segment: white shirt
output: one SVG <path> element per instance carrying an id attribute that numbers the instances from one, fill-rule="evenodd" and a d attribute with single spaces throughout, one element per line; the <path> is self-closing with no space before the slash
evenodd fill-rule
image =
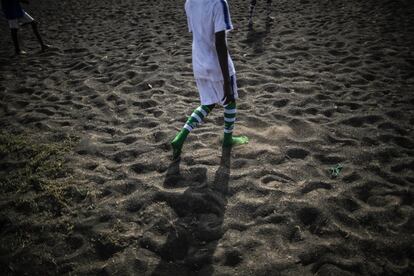
<path id="1" fill-rule="evenodd" d="M 216 81 L 222 81 L 223 77 L 215 45 L 215 33 L 222 31 L 228 31 L 233 29 L 230 16 L 228 5 L 226 0 L 186 0 L 185 9 L 187 15 L 189 31 L 193 33 L 192 53 L 192 57 L 194 76 L 197 79 L 206 79 Z M 228 55 L 228 60 L 229 74 L 230 76 L 235 74 L 234 66 L 230 55 Z"/>

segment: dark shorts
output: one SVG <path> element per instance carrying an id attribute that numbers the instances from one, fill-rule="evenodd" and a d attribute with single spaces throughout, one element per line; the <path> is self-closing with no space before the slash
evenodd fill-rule
<path id="1" fill-rule="evenodd" d="M 22 18 L 24 15 L 24 11 L 21 6 L 18 0 L 1 0 L 2 8 L 2 10 L 6 18 L 6 19 L 11 20 Z"/>
<path id="2" fill-rule="evenodd" d="M 28 13 L 24 12 L 23 16 L 19 18 L 14 19 L 10 19 L 8 20 L 9 24 L 9 27 L 12 29 L 18 29 L 20 25 L 22 25 L 33 22 L 34 20 Z"/>

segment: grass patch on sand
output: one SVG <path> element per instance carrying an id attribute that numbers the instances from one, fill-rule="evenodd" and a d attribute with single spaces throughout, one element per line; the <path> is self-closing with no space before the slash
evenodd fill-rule
<path id="1" fill-rule="evenodd" d="M 36 203 L 36 198 L 46 196 L 62 205 L 67 206 L 67 201 L 64 196 L 68 192 L 72 179 L 72 170 L 66 166 L 67 162 L 67 157 L 77 142 L 79 138 L 68 135 L 59 135 L 47 140 L 44 138 L 28 134 L 13 134 L 4 132 L 0 132 L 0 190 L 4 196 L 8 194 L 19 195 L 19 203 L 28 208 L 33 208 Z M 33 191 L 37 196 L 24 197 L 23 195 Z"/>

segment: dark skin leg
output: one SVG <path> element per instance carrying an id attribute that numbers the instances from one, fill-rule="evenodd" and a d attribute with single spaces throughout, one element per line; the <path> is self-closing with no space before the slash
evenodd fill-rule
<path id="1" fill-rule="evenodd" d="M 35 21 L 34 20 L 31 24 L 33 31 L 33 32 L 35 35 L 37 39 L 41 46 L 42 50 L 43 51 L 48 48 L 43 42 L 38 30 L 37 26 L 37 22 Z"/>
<path id="2" fill-rule="evenodd" d="M 267 10 L 266 8 L 267 12 L 267 17 L 269 20 L 271 13 L 271 6 L 272 2 L 271 0 L 267 0 Z"/>
<path id="3" fill-rule="evenodd" d="M 234 99 L 233 96 L 231 92 L 231 86 L 228 65 L 228 52 L 226 40 L 226 35 L 225 31 L 220 31 L 215 34 L 215 45 L 221 69 L 223 75 L 224 87 L 223 86 L 224 92 L 224 106 L 235 100 Z"/>
<path id="4" fill-rule="evenodd" d="M 234 95 L 232 91 L 232 85 L 229 73 L 228 60 L 228 50 L 226 40 L 226 34 L 224 30 L 219 32 L 215 33 L 215 45 L 223 77 L 223 88 L 224 92 L 223 103 L 224 106 L 231 105 L 235 106 L 235 102 Z M 223 147 L 230 147 L 234 145 L 239 145 L 248 143 L 248 138 L 245 136 L 234 136 L 230 133 L 225 133 L 224 136 Z"/>
<path id="5" fill-rule="evenodd" d="M 256 0 L 252 0 L 250 3 L 249 12 L 249 26 L 252 26 L 253 24 L 253 15 L 255 8 L 256 4 Z"/>
<path id="6" fill-rule="evenodd" d="M 17 35 L 18 29 L 12 28 L 11 30 L 11 34 L 15 49 L 15 52 L 16 54 L 20 54 L 21 51 L 20 50 L 18 39 Z"/>

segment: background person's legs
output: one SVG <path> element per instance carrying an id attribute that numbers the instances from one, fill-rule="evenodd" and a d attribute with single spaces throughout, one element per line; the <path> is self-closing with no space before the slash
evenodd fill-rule
<path id="1" fill-rule="evenodd" d="M 13 19 L 8 21 L 11 33 L 12 40 L 14 45 L 16 55 L 24 53 L 20 48 L 18 38 L 18 33 L 19 23 L 18 19 Z"/>
<path id="2" fill-rule="evenodd" d="M 250 1 L 249 12 L 249 23 L 248 23 L 251 28 L 253 25 L 253 15 L 256 7 L 257 1 L 258 0 L 252 0 Z M 272 0 L 266 0 L 267 5 L 266 6 L 266 15 L 269 20 L 271 18 L 272 6 Z"/>
<path id="3" fill-rule="evenodd" d="M 24 54 L 25 52 L 20 49 L 18 38 L 18 30 L 20 26 L 20 24 L 23 25 L 30 24 L 32 28 L 33 32 L 41 47 L 42 51 L 43 51 L 49 47 L 45 44 L 42 39 L 39 32 L 37 27 L 38 23 L 27 13 L 25 12 L 23 16 L 23 17 L 17 19 L 9 20 L 9 24 L 11 31 L 12 40 L 15 48 L 15 53 L 18 54 Z"/>
<path id="4" fill-rule="evenodd" d="M 11 35 L 15 50 L 15 54 L 20 54 L 23 52 L 20 49 L 19 43 L 18 40 L 18 35 L 17 37 L 18 29 L 16 28 L 12 28 L 10 29 L 11 31 Z"/>
<path id="5" fill-rule="evenodd" d="M 252 26 L 253 24 L 253 15 L 257 1 L 256 3 L 256 0 L 251 0 L 249 8 L 249 26 Z"/>
<path id="6" fill-rule="evenodd" d="M 267 0 L 267 6 L 266 11 L 268 20 L 271 16 L 272 8 L 272 0 Z"/>
<path id="7" fill-rule="evenodd" d="M 48 48 L 44 43 L 42 39 L 38 30 L 38 24 L 29 14 L 25 12 L 22 18 L 19 19 L 19 22 L 24 25 L 30 23 L 31 26 L 34 34 L 40 45 L 43 51 Z"/>
<path id="8" fill-rule="evenodd" d="M 36 21 L 32 21 L 31 24 L 33 31 L 33 32 L 35 35 L 38 41 L 41 46 L 42 50 L 43 51 L 48 48 L 44 43 L 40 35 L 37 27 L 37 23 Z"/>

